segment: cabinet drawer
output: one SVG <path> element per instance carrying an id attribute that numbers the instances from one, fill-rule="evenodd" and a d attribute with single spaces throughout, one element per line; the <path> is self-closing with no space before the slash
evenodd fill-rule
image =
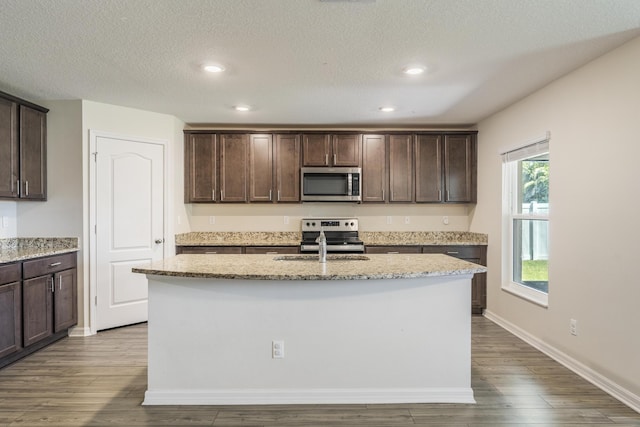
<path id="1" fill-rule="evenodd" d="M 20 281 L 21 279 L 21 263 L 14 263 L 12 264 L 4 265 L 0 266 L 0 285 Z"/>
<path id="2" fill-rule="evenodd" d="M 421 253 L 420 246 L 365 246 L 365 253 L 376 254 L 382 254 L 405 253 Z"/>
<path id="3" fill-rule="evenodd" d="M 463 259 L 476 258 L 482 259 L 483 248 L 478 246 L 423 246 L 422 251 L 424 253 L 445 254 L 459 258 Z"/>
<path id="4" fill-rule="evenodd" d="M 184 246 L 179 249 L 179 253 L 184 254 L 242 254 L 243 252 L 242 247 L 236 246 Z"/>
<path id="5" fill-rule="evenodd" d="M 51 256 L 23 262 L 23 279 L 26 279 L 53 273 L 64 270 L 76 267 L 76 254 L 74 251 L 73 253 Z"/>
<path id="6" fill-rule="evenodd" d="M 266 246 L 264 247 L 245 247 L 245 253 L 248 254 L 299 254 L 299 246 Z"/>

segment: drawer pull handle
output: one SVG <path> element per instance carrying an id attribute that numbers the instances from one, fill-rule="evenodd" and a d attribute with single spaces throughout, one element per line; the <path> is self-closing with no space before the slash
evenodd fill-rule
<path id="1" fill-rule="evenodd" d="M 54 267 L 58 266 L 62 264 L 62 262 L 54 262 L 56 263 L 52 263 L 48 266 L 50 267 Z"/>
<path id="2" fill-rule="evenodd" d="M 447 254 L 457 254 L 460 252 L 456 251 L 447 251 Z"/>
<path id="3" fill-rule="evenodd" d="M 391 251 L 387 252 L 387 254 L 398 254 L 401 252 L 397 251 Z"/>
<path id="4" fill-rule="evenodd" d="M 217 254 L 217 252 L 213 251 L 215 252 L 205 252 L 205 254 Z"/>

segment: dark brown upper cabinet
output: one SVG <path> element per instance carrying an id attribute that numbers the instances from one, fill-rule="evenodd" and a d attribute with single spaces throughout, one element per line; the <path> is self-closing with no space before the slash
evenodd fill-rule
<path id="1" fill-rule="evenodd" d="M 46 200 L 47 194 L 46 178 L 47 174 L 46 149 L 46 114 L 49 110 L 4 93 L 0 92 L 0 199 Z"/>
<path id="2" fill-rule="evenodd" d="M 16 102 L 0 98 L 0 197 L 5 198 L 17 198 L 19 193 L 18 189 L 19 179 L 19 151 L 18 128 L 18 107 Z"/>
<path id="3" fill-rule="evenodd" d="M 410 202 L 414 201 L 414 182 L 413 139 L 412 135 L 390 135 L 389 138 L 389 202 Z"/>
<path id="4" fill-rule="evenodd" d="M 363 135 L 362 146 L 362 202 L 384 202 L 388 194 L 387 171 L 387 147 L 385 135 Z"/>
<path id="5" fill-rule="evenodd" d="M 443 202 L 442 173 L 442 135 L 417 135 L 415 146 L 415 165 L 416 169 L 415 174 L 416 198 L 416 202 Z"/>
<path id="6" fill-rule="evenodd" d="M 247 163 L 248 157 L 248 134 L 221 134 L 219 137 L 219 162 L 220 184 L 220 202 L 244 202 L 248 201 L 247 193 L 248 171 Z"/>
<path id="7" fill-rule="evenodd" d="M 303 134 L 303 166 L 353 167 L 360 166 L 360 158 L 361 134 Z"/>
<path id="8" fill-rule="evenodd" d="M 477 149 L 476 145 L 475 134 L 453 134 L 444 136 L 444 193 L 445 202 L 463 203 L 468 202 L 476 203 L 477 199 Z"/>
<path id="9" fill-rule="evenodd" d="M 476 203 L 476 132 L 434 132 L 374 134 L 307 133 L 302 135 L 295 132 L 267 133 L 199 131 L 185 131 L 185 203 L 211 202 L 259 203 L 300 202 L 300 166 L 340 166 L 355 167 L 362 165 L 362 203 Z"/>
<path id="10" fill-rule="evenodd" d="M 275 148 L 276 202 L 300 202 L 300 177 L 301 155 L 301 143 L 300 136 L 296 134 L 276 134 Z"/>
<path id="11" fill-rule="evenodd" d="M 248 134 L 240 134 L 190 133 L 185 133 L 185 203 L 216 202 L 244 202 L 248 200 L 247 193 L 248 171 Z"/>
<path id="12" fill-rule="evenodd" d="M 273 167 L 273 138 L 271 134 L 252 134 L 249 138 L 249 201 L 254 202 L 272 202 L 274 190 Z"/>
<path id="13" fill-rule="evenodd" d="M 184 194 L 186 203 L 211 202 L 216 202 L 219 197 L 217 174 L 217 134 L 185 134 L 185 189 Z"/>
<path id="14" fill-rule="evenodd" d="M 475 133 L 460 133 L 458 134 L 419 134 L 416 138 L 415 156 L 416 160 L 416 202 L 476 203 L 476 167 L 477 158 Z"/>

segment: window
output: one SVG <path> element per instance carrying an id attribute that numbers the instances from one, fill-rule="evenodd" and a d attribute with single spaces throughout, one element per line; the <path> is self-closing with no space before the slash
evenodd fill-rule
<path id="1" fill-rule="evenodd" d="M 548 304 L 549 283 L 548 279 L 549 193 L 549 140 L 548 136 L 523 147 L 503 153 L 503 228 L 505 239 L 503 243 L 503 256 L 504 266 L 503 289 L 544 306 Z"/>

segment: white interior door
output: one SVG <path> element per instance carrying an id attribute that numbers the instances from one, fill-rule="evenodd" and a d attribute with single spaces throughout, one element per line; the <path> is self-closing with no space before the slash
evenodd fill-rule
<path id="1" fill-rule="evenodd" d="M 125 138 L 96 135 L 95 141 L 95 171 L 96 295 L 96 331 L 141 322 L 147 320 L 147 281 L 146 276 L 130 272 L 133 265 L 162 259 L 164 246 L 164 145 Z"/>

